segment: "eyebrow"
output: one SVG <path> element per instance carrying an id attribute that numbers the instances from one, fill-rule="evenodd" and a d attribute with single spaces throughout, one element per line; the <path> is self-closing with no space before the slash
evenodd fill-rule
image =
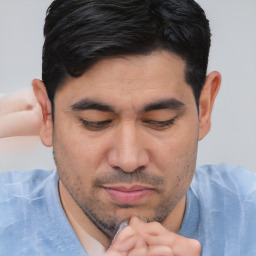
<path id="1" fill-rule="evenodd" d="M 105 112 L 115 112 L 115 108 L 113 106 L 100 102 L 96 100 L 93 100 L 86 98 L 77 102 L 70 106 L 73 111 L 93 110 L 97 110 Z"/>
<path id="2" fill-rule="evenodd" d="M 114 106 L 95 100 L 85 98 L 71 105 L 71 109 L 74 111 L 95 110 L 99 110 L 99 111 L 116 113 L 117 112 Z M 142 112 L 150 112 L 150 111 L 167 109 L 172 110 L 180 110 L 184 108 L 185 104 L 178 100 L 174 98 L 169 98 L 171 99 L 162 99 L 148 104 L 142 108 Z"/>
<path id="3" fill-rule="evenodd" d="M 169 98 L 171 99 L 165 99 L 150 103 L 146 105 L 143 109 L 144 112 L 150 112 L 150 111 L 166 109 L 173 110 L 182 110 L 184 108 L 185 104 L 178 100 L 174 98 Z"/>

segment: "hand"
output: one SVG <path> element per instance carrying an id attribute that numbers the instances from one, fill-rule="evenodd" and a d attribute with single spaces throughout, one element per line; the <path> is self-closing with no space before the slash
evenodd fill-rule
<path id="1" fill-rule="evenodd" d="M 142 255 L 140 256 L 146 255 L 147 247 L 148 247 L 145 241 L 144 240 L 133 227 L 129 226 L 127 226 L 121 231 L 120 231 L 115 240 L 111 246 L 106 252 L 106 256 L 121 256 Z"/>
<path id="2" fill-rule="evenodd" d="M 199 256 L 201 249 L 200 243 L 196 240 L 186 238 L 179 235 L 175 233 L 169 231 L 160 224 L 156 222 L 146 223 L 138 218 L 133 216 L 130 221 L 128 226 L 121 231 L 116 238 L 112 246 L 107 250 L 106 255 L 109 256 L 176 256 Z"/>

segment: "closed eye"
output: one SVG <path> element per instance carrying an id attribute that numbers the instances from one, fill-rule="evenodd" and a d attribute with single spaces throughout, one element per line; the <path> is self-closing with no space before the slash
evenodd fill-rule
<path id="1" fill-rule="evenodd" d="M 108 127 L 112 122 L 112 120 L 96 121 L 89 121 L 84 119 L 80 119 L 80 120 L 82 124 L 86 129 L 94 131 L 98 131 Z"/>
<path id="2" fill-rule="evenodd" d="M 89 121 L 84 119 L 80 119 L 81 122 L 84 127 L 89 130 L 94 131 L 99 131 L 104 129 L 108 127 L 113 122 L 112 120 L 94 121 Z M 167 128 L 175 124 L 177 117 L 176 117 L 169 120 L 161 121 L 146 119 L 142 120 L 143 123 L 154 129 L 160 130 L 163 129 Z"/>
<path id="3" fill-rule="evenodd" d="M 162 129 L 167 128 L 173 125 L 177 119 L 177 117 L 173 118 L 169 120 L 162 121 L 152 120 L 143 120 L 143 124 L 144 123 L 155 129 Z"/>

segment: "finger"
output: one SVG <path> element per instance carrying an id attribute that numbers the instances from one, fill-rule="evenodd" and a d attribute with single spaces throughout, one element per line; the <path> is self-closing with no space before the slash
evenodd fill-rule
<path id="1" fill-rule="evenodd" d="M 166 246 L 149 246 L 151 247 L 136 248 L 129 252 L 128 255 L 129 256 L 160 256 L 158 255 L 165 256 L 174 256 L 172 251 L 171 248 L 170 248 Z"/>
<path id="2" fill-rule="evenodd" d="M 132 217 L 129 223 L 129 225 L 135 229 L 144 239 L 148 245 L 160 245 L 167 246 L 172 249 L 174 255 L 181 256 L 179 255 L 185 256 L 189 255 L 193 256 L 196 255 L 200 255 L 201 247 L 200 243 L 196 240 L 183 237 L 173 232 L 169 231 L 159 223 L 157 222 L 146 223 L 136 217 Z"/>
<path id="3" fill-rule="evenodd" d="M 176 234 L 171 232 L 170 231 L 168 236 L 164 235 L 154 236 L 146 234 L 144 238 L 146 242 L 149 246 L 157 246 L 161 245 L 166 246 L 172 249 L 173 255 L 178 256 L 188 256 L 186 255 L 192 256 L 196 255 L 194 256 L 200 255 L 201 250 L 201 246 L 199 242 L 197 240 L 193 239 L 189 239 Z"/>
<path id="4" fill-rule="evenodd" d="M 201 247 L 200 243 L 196 240 L 183 237 L 173 232 L 169 231 L 159 223 L 157 222 L 146 223 L 138 218 L 133 216 L 128 224 L 135 229 L 144 239 L 148 245 L 160 245 L 167 246 L 172 249 L 174 256 L 185 256 L 190 255 L 188 256 L 200 255 Z"/>
<path id="5" fill-rule="evenodd" d="M 148 256 L 148 252 L 147 247 L 143 247 L 139 248 L 136 248 L 132 250 L 128 253 L 128 256 Z"/>
<path id="6" fill-rule="evenodd" d="M 175 256 L 200 256 L 201 254 L 201 246 L 200 242 L 194 239 L 187 239 L 186 242 L 178 243 L 173 246 L 173 251 Z"/>
<path id="7" fill-rule="evenodd" d="M 136 236 L 136 241 L 135 248 L 146 248 L 147 246 L 147 244 L 145 240 L 139 235 Z"/>
<path id="8" fill-rule="evenodd" d="M 138 218 L 138 217 L 135 216 L 131 218 L 129 222 L 129 226 L 133 227 L 139 234 L 145 234 L 158 235 L 162 233 L 166 233 L 170 232 L 159 223 L 157 222 L 153 222 L 147 223 Z"/>
<path id="9" fill-rule="evenodd" d="M 134 248 L 140 248 L 147 247 L 147 243 L 145 241 L 133 228 L 128 226 L 129 227 L 124 228 L 116 237 L 115 240 L 111 246 L 113 248 L 116 250 L 122 251 L 126 251 L 130 250 Z"/>
<path id="10" fill-rule="evenodd" d="M 135 247 L 136 241 L 136 237 L 130 237 L 125 240 L 127 241 L 123 241 L 120 243 L 117 242 L 119 241 L 115 241 L 115 245 L 114 243 L 105 253 L 105 255 L 110 256 L 127 256 L 129 251 L 133 250 Z"/>
<path id="11" fill-rule="evenodd" d="M 131 227 L 127 226 L 123 230 L 122 229 L 116 237 L 114 242 L 113 243 L 110 248 L 113 250 L 115 250 L 121 252 L 126 252 L 134 248 L 135 248 L 137 241 L 137 232 Z"/>
<path id="12" fill-rule="evenodd" d="M 150 256 L 160 256 L 158 255 L 165 256 L 174 256 L 173 252 L 171 248 L 167 246 L 149 246 L 148 248 L 147 255 Z"/>
<path id="13" fill-rule="evenodd" d="M 126 252 L 120 252 L 115 250 L 111 248 L 112 249 L 107 250 L 104 255 L 105 256 L 128 256 L 128 253 Z"/>

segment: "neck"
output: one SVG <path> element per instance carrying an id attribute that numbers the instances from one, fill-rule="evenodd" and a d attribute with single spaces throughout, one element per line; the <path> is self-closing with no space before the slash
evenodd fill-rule
<path id="1" fill-rule="evenodd" d="M 99 242 L 106 248 L 110 247 L 110 242 L 111 242 L 107 236 L 96 227 L 78 205 L 72 197 L 66 188 L 60 180 L 59 183 L 59 192 L 62 205 L 66 215 L 76 234 L 82 245 L 84 246 L 83 232 L 84 233 L 85 232 Z"/>
<path id="2" fill-rule="evenodd" d="M 84 238 L 84 233 L 88 234 L 100 243 L 106 250 L 110 245 L 111 241 L 109 239 L 102 231 L 98 229 L 77 204 L 61 181 L 59 181 L 59 192 L 62 205 L 66 215 L 76 234 L 82 245 L 85 247 Z M 162 224 L 166 228 L 170 231 L 177 233 L 181 226 L 185 210 L 186 200 L 186 196 L 184 196 L 175 207 L 172 211 L 167 217 Z"/>
<path id="3" fill-rule="evenodd" d="M 163 226 L 170 231 L 176 233 L 178 233 L 182 224 L 183 219 L 185 211 L 186 205 L 186 194 L 177 204 L 175 207 L 162 223 Z"/>

